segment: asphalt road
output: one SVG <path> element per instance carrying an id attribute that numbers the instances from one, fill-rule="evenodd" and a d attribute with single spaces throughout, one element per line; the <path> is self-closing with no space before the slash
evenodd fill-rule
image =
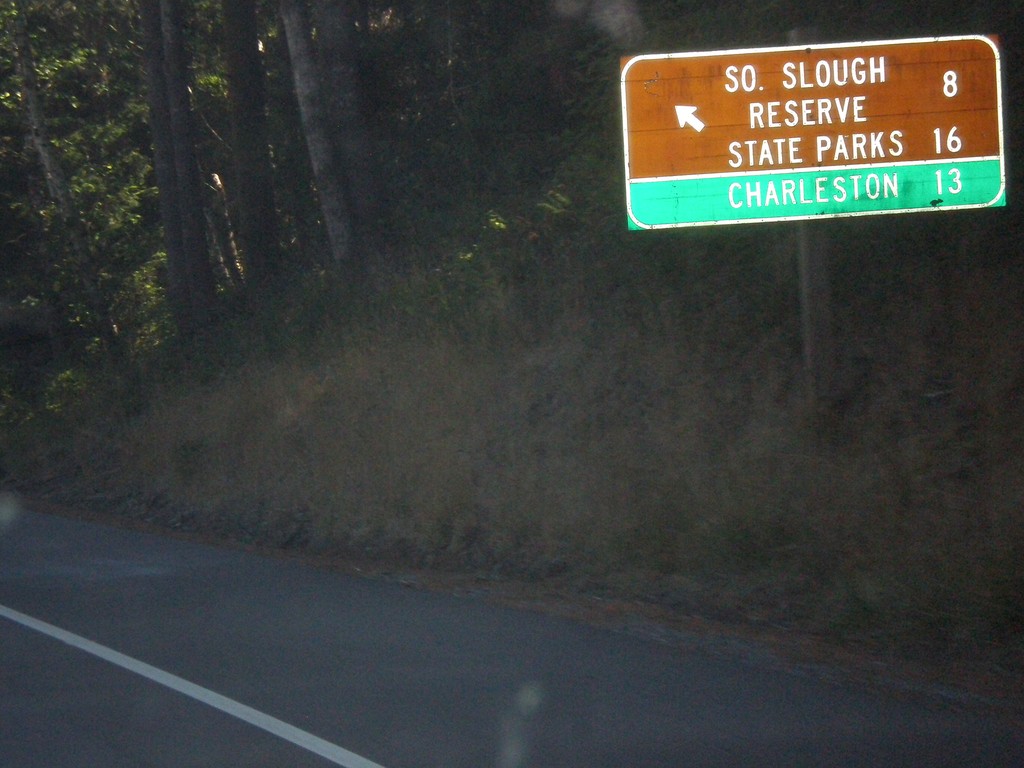
<path id="1" fill-rule="evenodd" d="M 494 606 L 481 597 L 448 595 L 309 567 L 300 563 L 25 511 L 0 515 L 0 765 L 5 768 L 263 766 L 290 767 L 344 765 L 350 768 L 567 768 L 871 766 L 927 767 L 1024 766 L 1024 739 L 1002 720 L 987 716 L 756 664 L 748 658 L 726 659 L 536 613 Z"/>

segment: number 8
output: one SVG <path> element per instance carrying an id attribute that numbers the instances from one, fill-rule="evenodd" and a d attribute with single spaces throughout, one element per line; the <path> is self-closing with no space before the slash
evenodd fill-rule
<path id="1" fill-rule="evenodd" d="M 947 98 L 951 98 L 957 95 L 958 90 L 957 77 L 957 72 L 951 70 L 945 72 L 943 78 L 943 93 Z"/>

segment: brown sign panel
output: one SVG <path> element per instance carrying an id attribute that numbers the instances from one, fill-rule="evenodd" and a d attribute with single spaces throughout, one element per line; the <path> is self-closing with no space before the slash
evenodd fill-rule
<path id="1" fill-rule="evenodd" d="M 623 61 L 622 92 L 629 179 L 700 174 L 929 161 L 948 156 L 996 156 L 1001 152 L 996 48 L 989 38 L 969 37 L 889 42 L 741 50 L 706 53 L 638 56 Z"/>

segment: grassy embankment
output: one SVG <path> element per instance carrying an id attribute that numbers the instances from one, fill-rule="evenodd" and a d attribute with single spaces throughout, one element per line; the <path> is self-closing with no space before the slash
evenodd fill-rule
<path id="1" fill-rule="evenodd" d="M 1021 445 L 1024 327 L 1018 264 L 1000 255 L 999 239 L 987 238 L 987 256 L 967 253 L 954 225 L 904 219 L 898 226 L 860 221 L 834 226 L 838 386 L 829 408 L 810 407 L 801 375 L 793 268 L 784 228 L 656 238 L 643 244 L 618 235 L 616 259 L 636 248 L 636 262 L 613 264 L 588 284 L 571 276 L 588 255 L 564 251 L 580 236 L 579 222 L 552 226 L 539 244 L 529 226 L 492 227 L 473 251 L 401 281 L 363 322 L 323 323 L 315 340 L 233 366 L 208 366 L 202 384 L 154 387 L 143 409 L 112 424 L 94 411 L 77 425 L 58 466 L 77 468 L 77 484 L 139 516 L 158 515 L 179 525 L 282 546 L 385 555 L 411 564 L 536 579 L 551 578 L 730 619 L 769 621 L 889 649 L 993 654 L 1006 668 L 1020 665 L 1024 619 L 1024 465 Z M 495 270 L 486 248 L 538 264 L 557 255 L 566 263 L 512 282 Z M 22 455 L 39 469 L 49 454 Z"/>

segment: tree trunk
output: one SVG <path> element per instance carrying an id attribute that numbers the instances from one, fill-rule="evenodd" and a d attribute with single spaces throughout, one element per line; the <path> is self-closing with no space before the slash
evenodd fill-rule
<path id="1" fill-rule="evenodd" d="M 224 23 L 224 48 L 231 113 L 232 146 L 235 178 L 236 218 L 242 256 L 247 269 L 247 279 L 262 292 L 271 286 L 274 278 L 279 272 L 281 257 L 279 245 L 272 168 L 268 148 L 266 117 L 266 93 L 265 74 L 260 54 L 255 3 L 250 0 L 221 0 Z"/>
<path id="2" fill-rule="evenodd" d="M 313 50 L 308 14 L 303 0 L 280 0 L 280 12 L 285 31 L 296 94 L 306 142 L 334 264 L 351 278 L 358 274 L 357 263 L 352 246 L 352 214 L 347 200 L 342 176 L 337 166 L 337 157 L 331 140 L 320 76 Z"/>
<path id="3" fill-rule="evenodd" d="M 328 123 L 333 129 L 338 167 L 343 171 L 346 182 L 345 187 L 353 217 L 353 231 L 361 244 L 374 229 L 379 195 L 378 174 L 374 173 L 373 153 L 369 134 L 364 120 L 357 87 L 357 60 L 355 46 L 354 10 L 350 0 L 315 0 L 317 35 L 317 48 L 322 81 L 325 85 Z"/>
<path id="4" fill-rule="evenodd" d="M 218 272 L 227 283 L 234 287 L 241 289 L 245 282 L 239 266 L 239 251 L 236 241 L 236 233 L 225 188 L 218 174 L 211 174 L 211 180 L 214 192 L 212 205 L 206 210 L 207 228 L 212 234 L 216 246 L 215 261 L 219 268 Z"/>
<path id="5" fill-rule="evenodd" d="M 139 8 L 154 151 L 154 168 L 160 193 L 160 212 L 164 227 L 164 242 L 167 252 L 168 292 L 178 331 L 186 338 L 207 328 L 215 303 L 214 279 L 206 239 L 206 218 L 203 207 L 195 138 L 187 85 L 187 61 L 176 0 L 141 0 Z"/>
<path id="6" fill-rule="evenodd" d="M 168 299 L 179 333 L 190 336 L 192 323 L 189 307 L 187 279 L 184 269 L 185 259 L 181 233 L 181 218 L 166 80 L 164 73 L 164 60 L 160 13 L 160 0 L 140 0 L 140 13 L 142 47 L 144 55 L 154 159 L 154 171 L 159 192 L 158 199 L 163 230 L 163 237 L 167 258 L 168 284 Z"/>
<path id="7" fill-rule="evenodd" d="M 140 0 L 140 12 L 154 150 L 154 165 L 160 196 L 160 206 L 168 260 L 169 296 L 179 332 L 186 338 L 205 328 L 212 314 L 215 301 L 214 281 L 205 234 L 205 223 L 187 80 L 188 66 L 176 0 Z"/>
<path id="8" fill-rule="evenodd" d="M 76 230 L 78 215 L 73 202 L 73 196 L 56 151 L 50 140 L 40 97 L 38 84 L 22 2 L 19 0 L 14 21 L 16 65 L 21 84 L 21 99 L 25 108 L 32 144 L 38 156 L 44 175 L 49 195 L 57 207 L 59 216 L 69 231 Z M 74 241 L 80 239 L 72 235 Z M 75 242 L 76 250 L 80 244 Z"/>
<path id="9" fill-rule="evenodd" d="M 215 304 L 215 286 L 207 243 L 201 181 L 196 151 L 195 135 L 188 83 L 188 61 L 182 30 L 179 0 L 161 0 L 161 28 L 175 170 L 178 187 L 182 246 L 185 259 L 184 270 L 188 287 L 189 308 L 196 329 L 206 328 Z"/>

